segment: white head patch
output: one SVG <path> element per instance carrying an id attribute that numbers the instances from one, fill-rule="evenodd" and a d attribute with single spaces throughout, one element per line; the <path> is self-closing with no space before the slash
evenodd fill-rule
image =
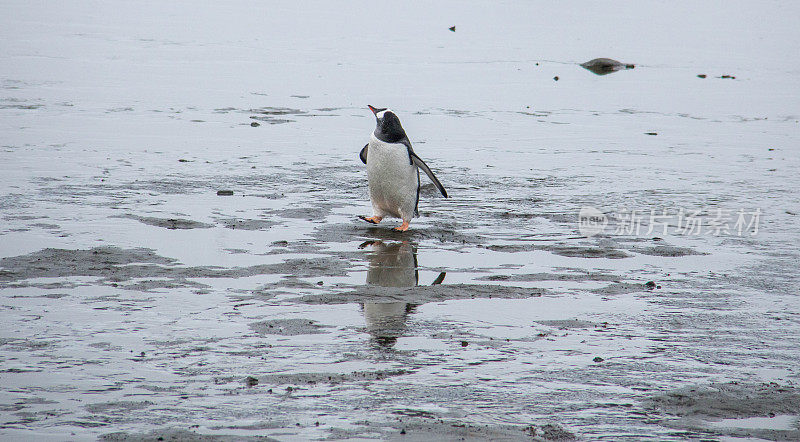
<path id="1" fill-rule="evenodd" d="M 381 111 L 375 114 L 377 118 L 382 119 L 386 113 L 387 112 L 391 112 L 390 108 L 385 110 Z"/>

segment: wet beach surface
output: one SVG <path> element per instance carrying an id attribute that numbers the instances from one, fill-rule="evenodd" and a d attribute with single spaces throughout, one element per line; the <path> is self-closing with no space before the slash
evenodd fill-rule
<path id="1" fill-rule="evenodd" d="M 799 7 L 786 1 L 764 6 L 735 1 L 724 10 L 690 4 L 628 5 L 624 14 L 590 3 L 569 6 L 440 4 L 432 10 L 368 3 L 347 10 L 325 3 L 293 6 L 256 3 L 208 6 L 152 3 L 35 8 L 22 1 L 0 6 L 0 319 L 0 436 L 4 439 L 233 440 L 265 436 L 272 439 L 659 440 L 800 440 L 800 281 L 799 270 L 800 33 L 795 26 Z M 452 197 L 444 200 L 424 176 L 419 217 L 405 234 L 392 231 L 398 219 L 373 226 L 356 219 L 370 213 L 365 169 L 357 157 L 375 123 L 365 104 L 390 107 L 398 114 L 418 154 L 431 166 Z M 681 234 L 672 216 L 666 226 L 649 223 L 649 213 L 693 213 L 704 222 L 701 234 Z M 607 214 L 608 227 L 593 237 L 579 230 L 578 213 L 587 206 Z M 636 67 L 597 75 L 579 64 L 605 56 Z M 616 232 L 631 209 L 645 215 L 640 231 Z M 760 213 L 758 228 L 734 229 L 739 211 Z M 713 234 L 718 209 L 730 217 L 730 232 Z"/>

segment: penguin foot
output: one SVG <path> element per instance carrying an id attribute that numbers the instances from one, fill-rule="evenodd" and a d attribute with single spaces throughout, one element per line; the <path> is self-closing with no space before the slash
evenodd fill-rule
<path id="1" fill-rule="evenodd" d="M 372 224 L 377 224 L 381 222 L 382 218 L 383 217 L 374 216 L 370 217 L 360 216 L 358 217 L 363 220 Z"/>
<path id="2" fill-rule="evenodd" d="M 402 225 L 393 229 L 397 231 L 403 232 L 407 231 L 409 228 L 410 222 L 408 221 L 403 221 Z"/>

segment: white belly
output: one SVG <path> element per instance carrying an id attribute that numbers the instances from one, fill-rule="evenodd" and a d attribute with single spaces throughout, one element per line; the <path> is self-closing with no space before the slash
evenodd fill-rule
<path id="1" fill-rule="evenodd" d="M 416 206 L 419 183 L 419 175 L 417 167 L 410 163 L 408 152 L 406 146 L 400 143 L 394 144 L 385 143 L 377 139 L 372 135 L 367 152 L 367 169 L 370 197 L 375 215 L 382 216 L 391 216 L 408 220 L 413 219 Z"/>

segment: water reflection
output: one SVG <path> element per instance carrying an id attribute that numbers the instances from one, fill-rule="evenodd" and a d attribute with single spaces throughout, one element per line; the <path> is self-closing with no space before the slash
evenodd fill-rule
<path id="1" fill-rule="evenodd" d="M 365 284 L 384 287 L 413 287 L 418 285 L 419 281 L 416 246 L 406 241 L 401 242 L 385 243 L 379 240 L 363 242 L 358 248 L 363 249 L 369 248 L 369 267 Z M 404 302 L 364 302 L 362 306 L 366 323 L 367 331 L 380 346 L 393 346 L 398 338 L 404 334 L 407 316 L 414 311 L 417 305 Z M 439 284 L 444 280 L 445 272 L 441 272 L 432 284 Z"/>

